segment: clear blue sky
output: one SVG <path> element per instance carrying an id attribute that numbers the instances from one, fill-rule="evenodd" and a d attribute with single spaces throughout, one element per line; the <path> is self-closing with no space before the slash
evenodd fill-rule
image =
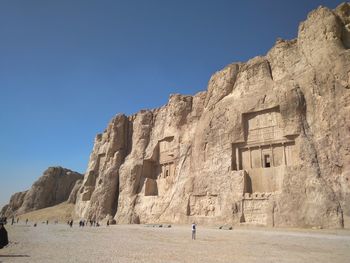
<path id="1" fill-rule="evenodd" d="M 226 0 L 199 1 L 182 0 L 170 1 L 164 0 L 86 1 L 58 0 L 54 1 L 0 0 L 0 202 L 0 206 L 8 202 L 11 194 L 29 188 L 47 167 L 59 165 L 83 173 L 86 168 L 95 135 L 104 130 L 109 120 L 119 112 L 131 114 L 141 109 L 158 107 L 166 103 L 170 93 L 194 94 L 205 89 L 211 74 L 232 62 L 243 61 L 258 55 L 264 55 L 273 45 L 277 37 L 291 39 L 296 37 L 299 22 L 305 19 L 308 12 L 320 5 L 335 8 L 341 1 L 302 0 L 296 1 L 270 0 L 232 1 Z"/>

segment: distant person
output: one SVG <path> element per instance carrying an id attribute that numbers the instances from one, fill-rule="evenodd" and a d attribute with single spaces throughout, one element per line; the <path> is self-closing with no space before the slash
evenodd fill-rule
<path id="1" fill-rule="evenodd" d="M 192 226 L 192 240 L 195 240 L 196 238 L 196 225 L 193 221 Z"/>
<path id="2" fill-rule="evenodd" d="M 17 218 L 17 225 L 19 222 L 19 218 Z"/>
<path id="3" fill-rule="evenodd" d="M 69 224 L 71 228 L 73 225 L 73 220 L 71 220 Z"/>
<path id="4" fill-rule="evenodd" d="M 9 241 L 8 243 L 8 235 L 3 223 L 4 222 L 0 222 L 0 249 L 1 249 L 7 245 L 8 245 Z"/>
<path id="5" fill-rule="evenodd" d="M 12 226 L 15 222 L 14 217 L 12 217 L 11 224 Z"/>
<path id="6" fill-rule="evenodd" d="M 107 220 L 107 227 L 110 225 L 109 220 Z"/>
<path id="7" fill-rule="evenodd" d="M 50 220 L 46 220 L 46 224 L 48 225 L 49 221 Z"/>
<path id="8" fill-rule="evenodd" d="M 26 219 L 26 226 L 28 222 L 28 219 Z"/>

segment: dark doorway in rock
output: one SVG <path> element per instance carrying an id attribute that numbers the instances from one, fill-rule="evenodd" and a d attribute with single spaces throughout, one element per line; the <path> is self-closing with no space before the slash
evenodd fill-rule
<path id="1" fill-rule="evenodd" d="M 271 167 L 271 158 L 269 154 L 265 154 L 267 155 L 264 155 L 264 167 L 267 168 Z"/>

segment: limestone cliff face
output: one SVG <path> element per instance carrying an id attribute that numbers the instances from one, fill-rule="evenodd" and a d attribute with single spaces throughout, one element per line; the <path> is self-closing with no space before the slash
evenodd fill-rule
<path id="1" fill-rule="evenodd" d="M 67 203 L 75 204 L 76 202 L 76 200 L 78 192 L 82 185 L 83 179 L 82 177 L 81 179 L 80 179 L 76 181 L 74 186 L 71 191 L 67 200 Z"/>
<path id="2" fill-rule="evenodd" d="M 77 197 L 76 212 L 80 217 L 98 219 L 113 216 L 118 223 L 172 222 L 183 223 L 188 222 L 242 224 L 305 227 L 313 226 L 340 227 L 344 225 L 344 216 L 350 216 L 350 13 L 350 4 L 342 4 L 335 11 L 321 6 L 309 14 L 307 20 L 300 24 L 297 39 L 289 41 L 279 40 L 266 56 L 254 58 L 245 63 L 235 63 L 214 74 L 209 81 L 208 90 L 192 96 L 171 95 L 168 104 L 158 109 L 142 111 L 130 117 L 119 115 L 112 120 L 104 133 L 96 137 L 88 168 Z"/>
<path id="3" fill-rule="evenodd" d="M 83 175 L 61 167 L 49 167 L 43 174 L 32 186 L 28 191 L 16 193 L 11 196 L 9 204 L 4 207 L 1 212 L 1 216 L 11 217 L 20 215 L 32 211 L 40 209 L 59 204 L 67 200 L 77 180 L 82 179 Z"/>
<path id="4" fill-rule="evenodd" d="M 18 192 L 12 195 L 8 204 L 3 207 L 1 211 L 1 216 L 8 217 L 13 216 L 18 209 L 22 206 L 25 196 L 28 191 L 24 191 L 22 192 Z"/>
<path id="5" fill-rule="evenodd" d="M 111 122 L 104 133 L 96 136 L 95 141 L 94 148 L 89 160 L 88 170 L 84 178 L 83 185 L 78 193 L 76 208 L 77 214 L 81 216 L 91 218 L 95 217 L 99 218 L 104 217 L 109 214 L 116 214 L 119 190 L 119 169 L 125 158 L 129 150 L 129 145 L 130 141 L 129 134 L 129 129 L 132 129 L 131 123 L 129 123 L 129 119 L 124 115 L 117 115 Z"/>

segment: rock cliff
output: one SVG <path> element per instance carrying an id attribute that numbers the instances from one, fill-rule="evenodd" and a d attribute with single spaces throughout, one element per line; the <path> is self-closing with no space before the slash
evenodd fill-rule
<path id="1" fill-rule="evenodd" d="M 73 188 L 77 182 L 83 178 L 83 175 L 65 168 L 59 167 L 49 167 L 37 181 L 32 186 L 29 190 L 17 193 L 11 196 L 9 204 L 4 206 L 1 212 L 1 216 L 11 217 L 20 215 L 32 211 L 56 205 L 65 201 L 70 197 L 71 203 L 74 199 L 74 193 L 71 194 Z"/>
<path id="2" fill-rule="evenodd" d="M 118 223 L 148 223 L 162 222 L 185 223 L 193 221 L 210 224 L 244 224 L 297 227 L 344 227 L 344 216 L 350 216 L 350 11 L 350 5 L 345 3 L 332 10 L 322 6 L 311 12 L 305 21 L 300 24 L 297 38 L 289 41 L 279 39 L 273 48 L 264 56 L 254 58 L 244 63 L 234 63 L 215 73 L 209 80 L 208 89 L 193 96 L 171 95 L 168 103 L 163 107 L 152 110 L 143 110 L 132 116 L 116 115 L 102 134 L 97 135 L 83 183 L 78 193 L 75 211 L 81 217 L 98 220 L 113 216 Z"/>
<path id="3" fill-rule="evenodd" d="M 75 204 L 76 203 L 76 199 L 78 192 L 82 185 L 83 179 L 84 178 L 77 180 L 74 186 L 71 191 L 67 200 L 67 203 L 71 204 Z"/>

